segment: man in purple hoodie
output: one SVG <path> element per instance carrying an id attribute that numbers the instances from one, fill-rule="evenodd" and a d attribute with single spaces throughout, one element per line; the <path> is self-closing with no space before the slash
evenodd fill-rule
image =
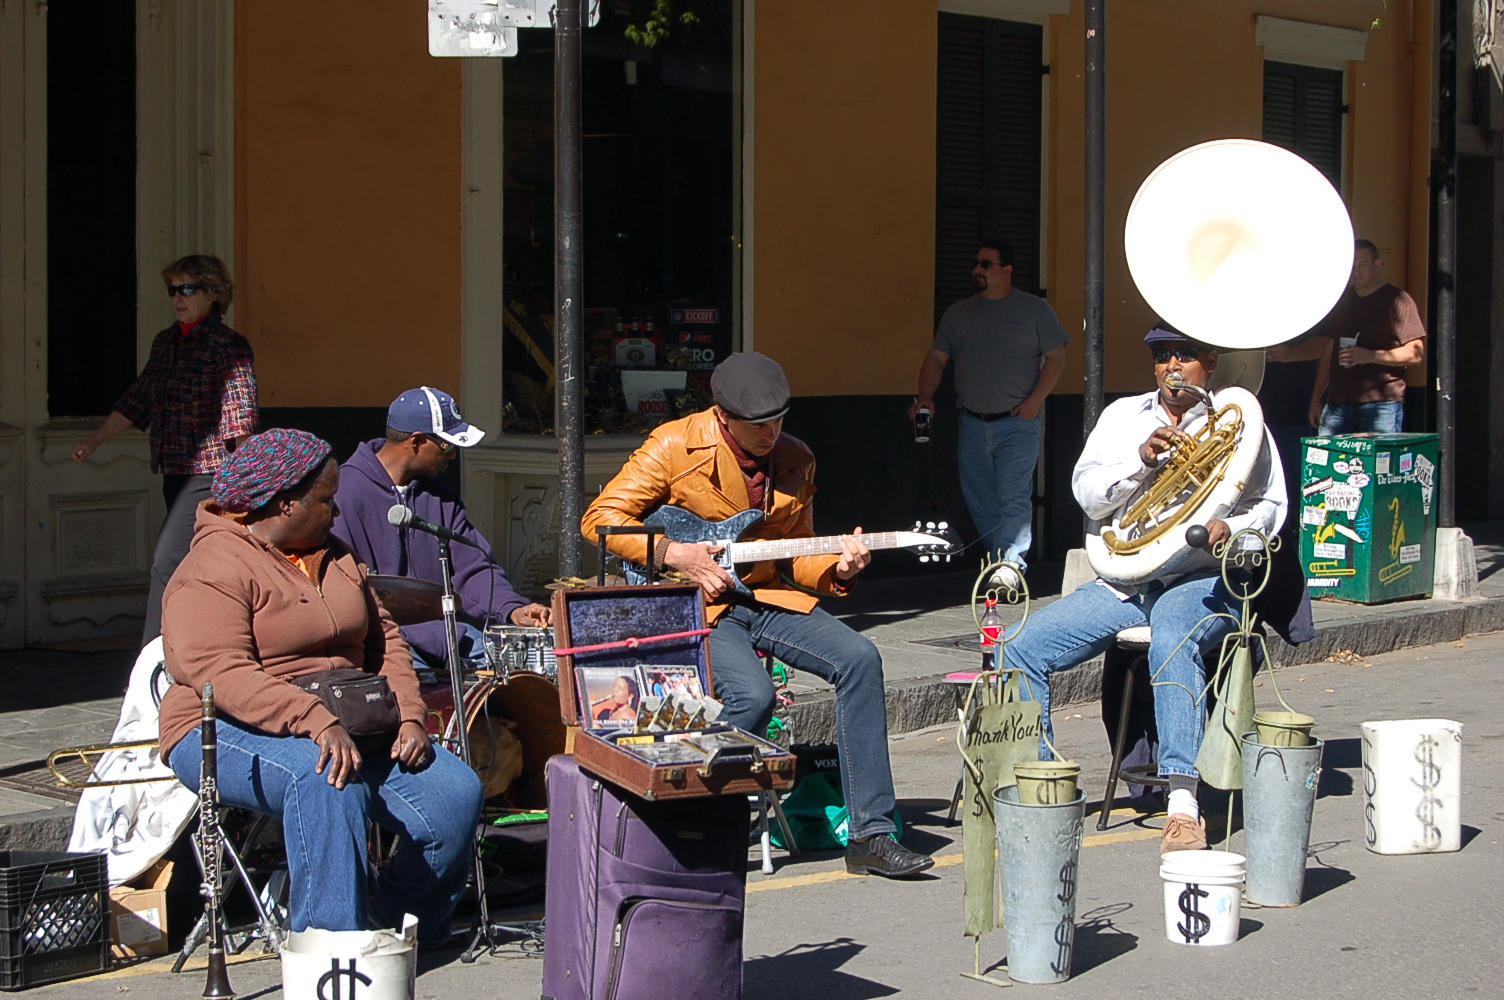
<path id="1" fill-rule="evenodd" d="M 456 454 L 455 449 L 476 445 L 486 433 L 464 421 L 452 397 L 441 390 L 421 386 L 403 393 L 389 407 L 386 436 L 362 443 L 341 469 L 333 534 L 350 547 L 372 572 L 442 582 L 437 539 L 423 532 L 391 525 L 387 512 L 397 503 L 408 507 L 420 517 L 451 529 L 477 545 L 452 545 L 453 583 L 461 615 L 482 624 L 503 623 L 541 627 L 550 623 L 550 609 L 519 596 L 494 556 L 488 542 L 468 520 L 461 498 L 439 475 Z M 439 670 L 447 665 L 447 648 L 442 620 L 401 628 L 416 661 Z M 484 656 L 483 635 L 473 624 L 460 622 L 458 653 L 467 660 Z"/>

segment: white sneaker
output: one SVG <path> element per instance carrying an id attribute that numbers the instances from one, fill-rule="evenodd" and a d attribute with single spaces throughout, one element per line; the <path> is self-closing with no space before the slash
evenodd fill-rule
<path id="1" fill-rule="evenodd" d="M 992 573 L 987 585 L 988 589 L 1012 593 L 1022 590 L 1023 581 L 1015 564 L 1003 563 Z"/>

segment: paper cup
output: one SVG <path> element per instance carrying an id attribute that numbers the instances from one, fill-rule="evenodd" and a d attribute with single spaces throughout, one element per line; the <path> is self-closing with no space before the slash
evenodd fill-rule
<path id="1" fill-rule="evenodd" d="M 1344 348 L 1355 347 L 1357 343 L 1357 337 L 1338 337 L 1338 351 Z M 1343 368 L 1350 365 L 1339 362 Z"/>

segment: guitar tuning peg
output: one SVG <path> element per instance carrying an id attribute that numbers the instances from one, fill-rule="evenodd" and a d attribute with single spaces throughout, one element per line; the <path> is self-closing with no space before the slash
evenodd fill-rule
<path id="1" fill-rule="evenodd" d="M 945 561 L 946 563 L 950 563 L 951 561 L 951 557 L 948 553 L 945 557 Z"/>
<path id="2" fill-rule="evenodd" d="M 925 526 L 928 530 L 935 530 L 936 526 L 935 522 L 927 522 Z"/>
<path id="3" fill-rule="evenodd" d="M 937 526 L 939 530 L 943 531 L 948 530 L 949 527 L 948 522 L 940 521 Z"/>
<path id="4" fill-rule="evenodd" d="M 929 562 L 930 557 L 927 555 L 919 555 L 919 562 L 924 563 Z"/>
<path id="5" fill-rule="evenodd" d="M 914 529 L 919 530 L 922 526 L 920 521 L 916 519 L 914 523 Z"/>

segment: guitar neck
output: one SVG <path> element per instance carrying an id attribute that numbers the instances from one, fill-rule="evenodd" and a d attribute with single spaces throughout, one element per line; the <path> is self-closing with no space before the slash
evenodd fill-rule
<path id="1" fill-rule="evenodd" d="M 738 564 L 787 559 L 802 556 L 842 553 L 841 536 L 820 536 L 816 537 L 784 540 L 769 540 L 735 543 L 730 546 L 730 555 L 733 563 Z M 900 548 L 914 543 L 904 537 L 912 538 L 912 533 L 896 532 L 863 533 L 860 537 L 870 550 Z"/>

